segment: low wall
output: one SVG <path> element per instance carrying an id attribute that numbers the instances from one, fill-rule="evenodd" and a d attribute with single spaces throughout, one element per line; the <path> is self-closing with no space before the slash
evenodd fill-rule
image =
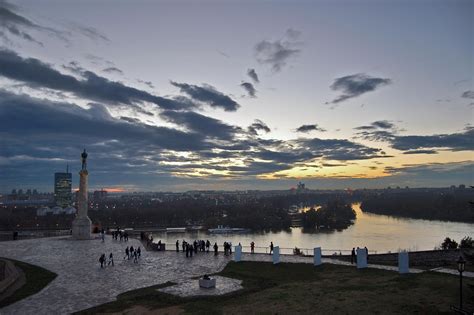
<path id="1" fill-rule="evenodd" d="M 422 266 L 432 268 L 447 266 L 455 264 L 461 254 L 462 250 L 458 249 L 453 250 L 439 250 L 423 251 L 409 252 L 409 263 L 411 267 Z M 368 263 L 390 265 L 398 265 L 398 253 L 387 253 L 385 254 L 373 254 L 368 256 Z M 343 255 L 341 256 L 324 256 L 328 258 L 334 258 L 345 261 L 351 261 L 351 255 Z M 467 255 L 463 255 L 471 266 L 474 262 L 470 260 L 472 250 L 464 250 Z"/>
<path id="2" fill-rule="evenodd" d="M 15 283 L 20 276 L 20 274 L 18 270 L 12 262 L 7 260 L 2 260 L 4 263 L 4 269 L 3 276 L 4 274 L 3 280 L 0 281 L 0 294 L 2 294 L 14 283 Z"/>

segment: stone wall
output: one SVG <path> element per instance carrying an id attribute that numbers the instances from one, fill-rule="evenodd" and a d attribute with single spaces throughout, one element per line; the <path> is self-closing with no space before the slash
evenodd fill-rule
<path id="1" fill-rule="evenodd" d="M 455 265 L 461 253 L 461 249 L 456 249 L 454 250 L 437 250 L 425 251 L 409 252 L 409 263 L 411 267 L 423 267 L 432 268 Z M 368 263 L 371 264 L 398 265 L 398 253 L 387 253 L 385 254 L 373 254 L 368 256 Z M 471 266 L 474 264 L 473 258 L 474 250 L 470 249 L 471 250 L 463 250 L 463 256 Z M 351 257 L 350 255 L 344 255 L 340 256 L 324 256 L 328 258 L 334 258 L 345 261 L 350 261 Z"/>
<path id="2" fill-rule="evenodd" d="M 20 274 L 15 266 L 12 262 L 7 260 L 3 260 L 4 266 L 4 277 L 0 282 L 0 294 L 2 294 L 14 283 L 19 279 L 20 275 Z"/>

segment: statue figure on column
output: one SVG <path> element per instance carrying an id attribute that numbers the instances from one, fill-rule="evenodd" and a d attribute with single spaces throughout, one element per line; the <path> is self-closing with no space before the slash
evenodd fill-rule
<path id="1" fill-rule="evenodd" d="M 87 159 L 88 153 L 87 155 L 85 148 L 82 154 L 81 153 L 82 161 L 82 170 L 87 170 Z"/>
<path id="2" fill-rule="evenodd" d="M 88 181 L 87 160 L 88 155 L 85 148 L 81 155 L 82 161 L 82 168 L 79 173 L 79 189 L 77 199 L 77 214 L 75 218 L 72 223 L 72 235 L 74 239 L 81 240 L 86 240 L 91 239 L 91 227 L 92 223 L 90 219 L 87 214 L 88 212 Z"/>

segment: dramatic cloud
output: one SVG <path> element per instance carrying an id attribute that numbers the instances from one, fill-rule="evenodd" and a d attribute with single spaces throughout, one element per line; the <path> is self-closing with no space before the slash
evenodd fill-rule
<path id="1" fill-rule="evenodd" d="M 474 91 L 470 90 L 463 92 L 462 96 L 463 98 L 474 99 Z"/>
<path id="2" fill-rule="evenodd" d="M 270 132 L 271 130 L 263 121 L 256 119 L 255 122 L 248 127 L 248 131 L 252 134 L 254 135 L 258 135 L 258 131 L 261 130 L 265 132 L 266 133 Z"/>
<path id="3" fill-rule="evenodd" d="M 368 125 L 360 126 L 353 129 L 362 131 L 362 132 L 358 134 L 367 135 L 374 132 L 372 131 L 374 130 L 380 130 L 380 129 L 396 131 L 397 127 L 391 122 L 386 120 L 382 120 L 380 121 L 376 121 Z M 381 131 L 382 134 L 389 132 L 387 131 Z M 365 134 L 364 131 L 368 131 Z M 366 137 L 369 138 L 371 137 Z"/>
<path id="4" fill-rule="evenodd" d="M 392 148 L 402 151 L 408 151 L 403 154 L 434 154 L 438 152 L 432 149 L 445 149 L 453 151 L 474 150 L 474 127 L 468 127 L 462 132 L 450 134 L 428 135 L 418 136 L 420 135 L 399 135 L 396 127 L 392 124 L 382 124 L 383 128 L 388 128 L 385 130 L 380 130 L 381 126 L 377 126 L 373 124 L 369 126 L 361 126 L 354 129 L 362 130 L 356 135 L 366 140 L 381 141 L 388 142 Z"/>
<path id="5" fill-rule="evenodd" d="M 204 103 L 212 107 L 217 108 L 221 108 L 227 111 L 235 111 L 241 106 L 228 96 L 216 90 L 213 86 L 205 85 L 201 86 L 193 85 L 171 81 L 171 84 L 179 88 L 181 92 L 186 94 L 194 100 Z"/>
<path id="6" fill-rule="evenodd" d="M 184 126 L 188 129 L 203 135 L 209 138 L 217 138 L 227 140 L 232 140 L 238 132 L 242 131 L 240 128 L 228 125 L 219 120 L 193 112 L 164 111 L 159 115 L 164 119 L 177 125 Z"/>
<path id="7" fill-rule="evenodd" d="M 121 75 L 123 74 L 123 71 L 119 69 L 116 67 L 109 67 L 104 69 L 101 71 L 108 73 L 113 73 Z"/>
<path id="8" fill-rule="evenodd" d="M 336 163 L 322 163 L 322 166 L 325 167 L 342 167 L 347 165 L 348 164 Z"/>
<path id="9" fill-rule="evenodd" d="M 474 150 L 474 128 L 468 128 L 463 132 L 450 134 L 446 134 L 422 136 L 416 136 L 412 135 L 408 136 L 394 136 L 390 141 L 391 146 L 395 149 L 404 151 L 411 150 L 441 148 L 445 148 L 453 151 Z"/>
<path id="10" fill-rule="evenodd" d="M 330 103 L 336 104 L 361 95 L 368 92 L 374 91 L 378 88 L 382 87 L 391 83 L 391 80 L 387 78 L 382 78 L 372 77 L 366 74 L 361 73 L 357 74 L 337 78 L 331 86 L 331 89 L 335 91 L 340 91 L 342 94 Z"/>
<path id="11" fill-rule="evenodd" d="M 255 70 L 256 69 L 249 69 L 247 70 L 247 74 L 254 82 L 255 83 L 260 83 L 259 78 Z"/>
<path id="12" fill-rule="evenodd" d="M 0 75 L 13 80 L 19 81 L 28 86 L 36 88 L 46 88 L 65 92 L 69 92 L 79 97 L 107 103 L 112 105 L 118 103 L 130 105 L 136 105 L 136 103 L 147 102 L 153 103 L 164 109 L 179 109 L 188 108 L 192 105 L 179 99 L 172 99 L 156 96 L 144 91 L 135 88 L 129 87 L 119 82 L 111 81 L 90 71 L 83 71 L 81 74 L 84 80 L 80 80 L 73 76 L 64 74 L 54 69 L 49 65 L 34 58 L 23 58 L 14 52 L 9 50 L 0 50 Z"/>
<path id="13" fill-rule="evenodd" d="M 362 160 L 376 158 L 384 158 L 389 156 L 384 155 L 382 150 L 380 149 L 368 147 L 361 144 L 355 143 L 345 139 L 324 139 L 315 138 L 311 139 L 299 139 L 295 142 L 300 145 L 303 150 L 310 152 L 315 156 L 323 156 L 325 159 L 330 160 L 346 161 L 351 160 Z"/>
<path id="14" fill-rule="evenodd" d="M 406 151 L 402 153 L 404 154 L 435 154 L 439 153 L 435 150 L 413 150 L 411 151 Z"/>
<path id="15" fill-rule="evenodd" d="M 326 130 L 322 128 L 321 128 L 316 124 L 312 124 L 314 125 L 303 125 L 297 128 L 296 131 L 296 132 L 307 133 L 312 131 L 316 131 L 325 132 Z"/>
<path id="16" fill-rule="evenodd" d="M 383 129 L 392 129 L 396 126 L 394 124 L 386 120 L 382 120 L 384 121 L 376 121 L 372 123 L 372 126 Z"/>
<path id="17" fill-rule="evenodd" d="M 65 36 L 65 33 L 57 30 L 53 28 L 40 25 L 25 17 L 19 14 L 16 6 L 9 3 L 5 1 L 0 1 L 0 30 L 5 30 L 10 34 L 19 37 L 28 41 L 34 42 L 42 46 L 44 46 L 42 42 L 34 38 L 28 31 L 32 31 L 42 32 L 47 34 L 52 35 L 64 41 L 68 42 L 68 40 Z M 6 33 L 0 31 L 0 37 L 5 38 L 8 42 L 8 39 L 5 34 Z"/>
<path id="18" fill-rule="evenodd" d="M 32 42 L 35 42 L 42 45 L 42 43 L 36 40 L 30 35 L 26 32 L 20 29 L 23 28 L 36 29 L 40 30 L 42 28 L 28 19 L 13 12 L 14 6 L 0 0 L 0 29 L 3 29 L 7 31 L 11 34 Z"/>
<path id="19" fill-rule="evenodd" d="M 293 41 L 299 36 L 299 32 L 297 35 L 295 30 L 288 30 L 286 34 L 286 38 L 282 40 L 271 41 L 267 40 L 263 40 L 256 44 L 255 49 L 255 53 L 257 61 L 262 64 L 266 64 L 270 65 L 273 71 L 276 72 L 280 71 L 287 63 L 290 58 L 300 53 L 299 44 L 300 43 Z"/>
<path id="20" fill-rule="evenodd" d="M 239 85 L 243 88 L 244 88 L 250 97 L 255 98 L 256 96 L 256 90 L 254 86 L 250 83 L 248 82 L 244 82 Z"/>
<path id="21" fill-rule="evenodd" d="M 53 102 L 33 98 L 23 95 L 16 95 L 0 90 L 0 132 L 10 136 L 2 137 L 5 142 L 18 140 L 22 139 L 31 143 L 35 147 L 57 146 L 57 152 L 61 152 L 61 147 L 70 147 L 72 143 L 81 144 L 115 140 L 120 144 L 136 148 L 150 146 L 157 148 L 176 150 L 192 150 L 209 148 L 209 144 L 204 141 L 205 137 L 196 133 L 181 131 L 164 127 L 160 127 L 134 123 L 133 121 L 126 122 L 120 119 L 116 119 L 111 116 L 105 106 L 92 103 L 88 110 L 73 104 Z M 5 152 L 14 149 L 10 147 Z M 19 124 L 23 128 L 18 128 Z"/>

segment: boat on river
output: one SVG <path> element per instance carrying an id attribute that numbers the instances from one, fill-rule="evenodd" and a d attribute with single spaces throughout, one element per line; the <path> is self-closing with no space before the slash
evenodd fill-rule
<path id="1" fill-rule="evenodd" d="M 209 233 L 214 234 L 230 234 L 235 233 L 233 234 L 240 233 L 245 233 L 250 232 L 250 229 L 242 228 L 237 228 L 225 227 L 221 225 L 220 224 L 217 228 L 209 229 L 208 230 Z"/>
<path id="2" fill-rule="evenodd" d="M 186 232 L 186 228 L 184 227 L 181 228 L 179 227 L 175 228 L 166 228 L 166 232 L 169 233 L 184 233 Z"/>

